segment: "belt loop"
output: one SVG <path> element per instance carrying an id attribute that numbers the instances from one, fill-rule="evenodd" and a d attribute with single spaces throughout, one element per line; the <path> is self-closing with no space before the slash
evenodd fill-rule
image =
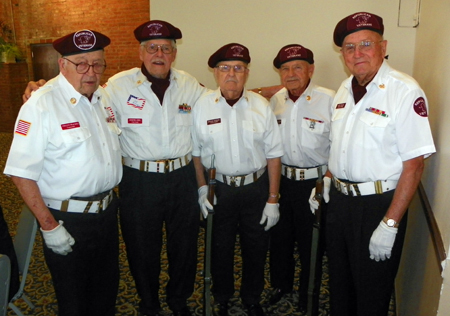
<path id="1" fill-rule="evenodd" d="M 383 194 L 383 189 L 382 184 L 380 180 L 378 180 L 374 182 L 375 190 L 376 194 Z"/>
<path id="2" fill-rule="evenodd" d="M 297 177 L 296 170 L 295 168 L 288 167 L 291 173 L 291 177 L 290 178 L 295 181 Z"/>
<path id="3" fill-rule="evenodd" d="M 88 201 L 88 202 L 83 212 L 84 213 L 88 213 L 91 207 L 93 202 L 92 201 Z"/>
<path id="4" fill-rule="evenodd" d="M 245 181 L 246 177 L 244 176 L 238 178 L 240 178 L 240 185 L 238 186 L 242 186 L 240 187 L 244 186 Z"/>
<path id="5" fill-rule="evenodd" d="M 69 203 L 69 200 L 64 200 L 63 202 L 62 200 L 60 211 L 63 212 L 67 212 Z"/>
<path id="6" fill-rule="evenodd" d="M 257 172 L 254 172 L 253 175 L 253 182 L 256 182 L 258 178 L 258 176 Z"/>
<path id="7" fill-rule="evenodd" d="M 97 208 L 97 212 L 95 213 L 99 213 L 103 211 L 103 200 L 104 199 L 100 200 L 98 205 Z"/>
<path id="8" fill-rule="evenodd" d="M 359 189 L 358 184 L 352 184 L 353 187 L 355 191 L 357 196 L 361 196 L 360 190 Z"/>
<path id="9" fill-rule="evenodd" d="M 353 195 L 354 195 L 352 190 L 351 189 L 351 184 L 347 183 L 344 183 L 345 186 L 347 190 L 348 195 L 353 197 Z"/>
<path id="10" fill-rule="evenodd" d="M 140 166 L 139 170 L 141 171 L 145 171 L 146 167 L 145 169 L 146 161 L 141 160 L 140 162 Z"/>
<path id="11" fill-rule="evenodd" d="M 305 174 L 303 169 L 301 170 L 300 171 L 300 180 L 305 180 Z"/>
<path id="12" fill-rule="evenodd" d="M 185 155 L 184 157 L 185 161 L 185 165 L 188 165 L 189 161 L 188 159 L 188 155 Z"/>

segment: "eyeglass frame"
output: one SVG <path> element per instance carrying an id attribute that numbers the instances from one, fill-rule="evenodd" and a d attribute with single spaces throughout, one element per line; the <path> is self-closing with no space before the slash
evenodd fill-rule
<path id="1" fill-rule="evenodd" d="M 103 60 L 104 64 L 90 64 L 86 62 L 84 62 L 76 63 L 65 57 L 62 57 L 63 59 L 68 61 L 74 65 L 75 65 L 76 72 L 79 74 L 84 74 L 88 73 L 91 67 L 92 67 L 94 73 L 97 74 L 103 74 L 105 71 L 107 66 L 105 60 Z M 85 64 L 89 66 L 85 72 L 80 72 L 78 69 L 79 65 L 82 65 L 80 64 Z M 101 73 L 95 71 L 95 66 L 104 66 L 104 68 L 102 72 L 99 72 Z"/>
<path id="2" fill-rule="evenodd" d="M 149 43 L 151 44 L 147 45 L 147 42 L 142 42 L 141 45 L 145 50 L 146 52 L 150 54 L 154 54 L 158 52 L 158 50 L 161 50 L 162 53 L 168 55 L 173 53 L 176 49 L 176 44 L 175 46 L 173 41 L 171 44 L 172 45 L 163 44 Z M 149 46 L 155 46 L 157 47 L 155 51 L 151 52 L 150 50 L 149 52 Z M 164 52 L 163 48 L 166 47 L 170 48 L 170 52 Z"/>
<path id="3" fill-rule="evenodd" d="M 354 54 L 356 51 L 356 47 L 358 47 L 358 50 L 361 51 L 368 51 L 374 47 L 375 47 L 374 43 L 375 44 L 383 42 L 385 40 L 375 41 L 363 40 L 358 43 L 348 43 L 342 46 L 341 51 L 342 52 L 347 55 Z M 363 43 L 365 44 L 370 43 L 370 45 L 363 45 Z M 348 51 L 348 49 L 352 49 L 352 51 Z M 350 47 L 351 45 L 352 47 L 352 48 Z M 346 50 L 347 48 L 347 52 Z"/>
<path id="4" fill-rule="evenodd" d="M 218 65 L 214 68 L 218 68 L 219 71 L 227 73 L 231 71 L 231 68 L 233 68 L 234 72 L 239 73 L 244 73 L 248 68 L 247 66 L 243 65 L 233 65 L 222 64 Z M 236 67 L 242 67 L 243 70 L 241 71 L 236 69 Z M 229 67 L 229 69 L 228 70 L 224 70 L 225 67 Z"/>

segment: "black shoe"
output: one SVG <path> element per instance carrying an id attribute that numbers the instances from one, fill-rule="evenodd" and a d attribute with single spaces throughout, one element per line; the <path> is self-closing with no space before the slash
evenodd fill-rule
<path id="1" fill-rule="evenodd" d="M 258 302 L 257 304 L 247 305 L 246 304 L 247 311 L 247 315 L 250 316 L 265 316 L 265 314 L 260 304 Z"/>
<path id="2" fill-rule="evenodd" d="M 220 303 L 216 304 L 215 303 L 215 308 L 213 308 L 213 315 L 216 316 L 227 316 L 228 314 L 228 301 Z"/>
<path id="3" fill-rule="evenodd" d="M 268 300 L 270 305 L 274 305 L 278 303 L 284 295 L 286 292 L 278 288 L 273 289 L 268 296 Z"/>
<path id="4" fill-rule="evenodd" d="M 192 315 L 188 307 L 186 306 L 184 307 L 180 310 L 173 310 L 173 316 L 192 316 Z"/>

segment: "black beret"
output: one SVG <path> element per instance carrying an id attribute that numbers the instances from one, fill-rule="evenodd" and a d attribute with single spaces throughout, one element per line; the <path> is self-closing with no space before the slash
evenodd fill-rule
<path id="1" fill-rule="evenodd" d="M 53 46 L 57 52 L 64 56 L 90 52 L 102 49 L 110 44 L 110 39 L 105 35 L 95 31 L 91 30 L 82 30 L 75 32 L 58 39 L 53 42 Z"/>
<path id="2" fill-rule="evenodd" d="M 159 20 L 153 20 L 146 22 L 137 27 L 134 31 L 135 38 L 140 42 L 153 39 L 160 39 L 158 38 L 167 39 L 172 39 L 174 40 L 182 38 L 181 30 L 177 28 L 171 24 L 165 21 Z"/>
<path id="3" fill-rule="evenodd" d="M 313 52 L 307 48 L 304 47 L 298 44 L 292 44 L 282 47 L 273 61 L 273 65 L 278 69 L 280 68 L 282 64 L 293 60 L 302 60 L 306 61 L 310 64 L 314 64 L 314 59 Z"/>
<path id="4" fill-rule="evenodd" d="M 225 45 L 217 50 L 214 54 L 209 57 L 208 63 L 209 67 L 214 68 L 219 62 L 227 60 L 237 60 L 242 61 L 248 64 L 251 60 L 248 49 L 244 46 L 240 44 L 236 43 L 232 43 Z"/>
<path id="5" fill-rule="evenodd" d="M 334 32 L 333 36 L 334 42 L 337 46 L 341 47 L 344 40 L 346 36 L 352 33 L 356 32 L 360 30 L 370 30 L 378 33 L 383 36 L 384 30 L 383 19 L 375 14 L 364 12 L 359 12 L 348 16 L 340 21 L 336 26 Z"/>

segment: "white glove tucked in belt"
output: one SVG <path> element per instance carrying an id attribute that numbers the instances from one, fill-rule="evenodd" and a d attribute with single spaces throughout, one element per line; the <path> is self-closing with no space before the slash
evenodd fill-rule
<path id="1" fill-rule="evenodd" d="M 382 220 L 373 233 L 370 240 L 369 246 L 370 258 L 376 260 L 377 262 L 381 259 L 383 261 L 391 257 L 391 252 L 396 236 L 398 229 L 394 227 L 390 227 Z"/>
<path id="2" fill-rule="evenodd" d="M 323 193 L 323 200 L 327 203 L 329 202 L 330 198 L 329 194 L 330 190 L 331 182 L 331 178 L 329 177 L 324 177 L 323 180 L 324 184 Z M 315 214 L 315 212 L 319 207 L 319 203 L 315 198 L 316 192 L 316 188 L 313 188 L 309 199 L 310 209 L 313 214 Z"/>
<path id="3" fill-rule="evenodd" d="M 63 221 L 60 220 L 58 226 L 53 229 L 48 231 L 41 229 L 43 237 L 47 246 L 51 249 L 57 254 L 66 255 L 70 252 L 72 252 L 71 246 L 75 244 L 75 240 L 66 230 L 63 225 Z"/>
<path id="4" fill-rule="evenodd" d="M 267 223 L 265 227 L 265 231 L 267 231 L 272 227 L 276 225 L 278 221 L 280 216 L 279 209 L 279 204 L 277 203 L 266 203 L 260 223 L 260 225 L 263 225 L 266 221 L 267 219 Z"/>
<path id="5" fill-rule="evenodd" d="M 208 209 L 213 210 L 213 207 L 209 201 L 207 197 L 208 193 L 208 187 L 207 185 L 203 185 L 198 189 L 198 193 L 199 197 L 198 202 L 200 206 L 203 215 L 205 219 L 207 218 L 208 214 Z M 214 196 L 214 204 L 218 203 L 217 202 L 217 199 L 215 195 Z"/>

